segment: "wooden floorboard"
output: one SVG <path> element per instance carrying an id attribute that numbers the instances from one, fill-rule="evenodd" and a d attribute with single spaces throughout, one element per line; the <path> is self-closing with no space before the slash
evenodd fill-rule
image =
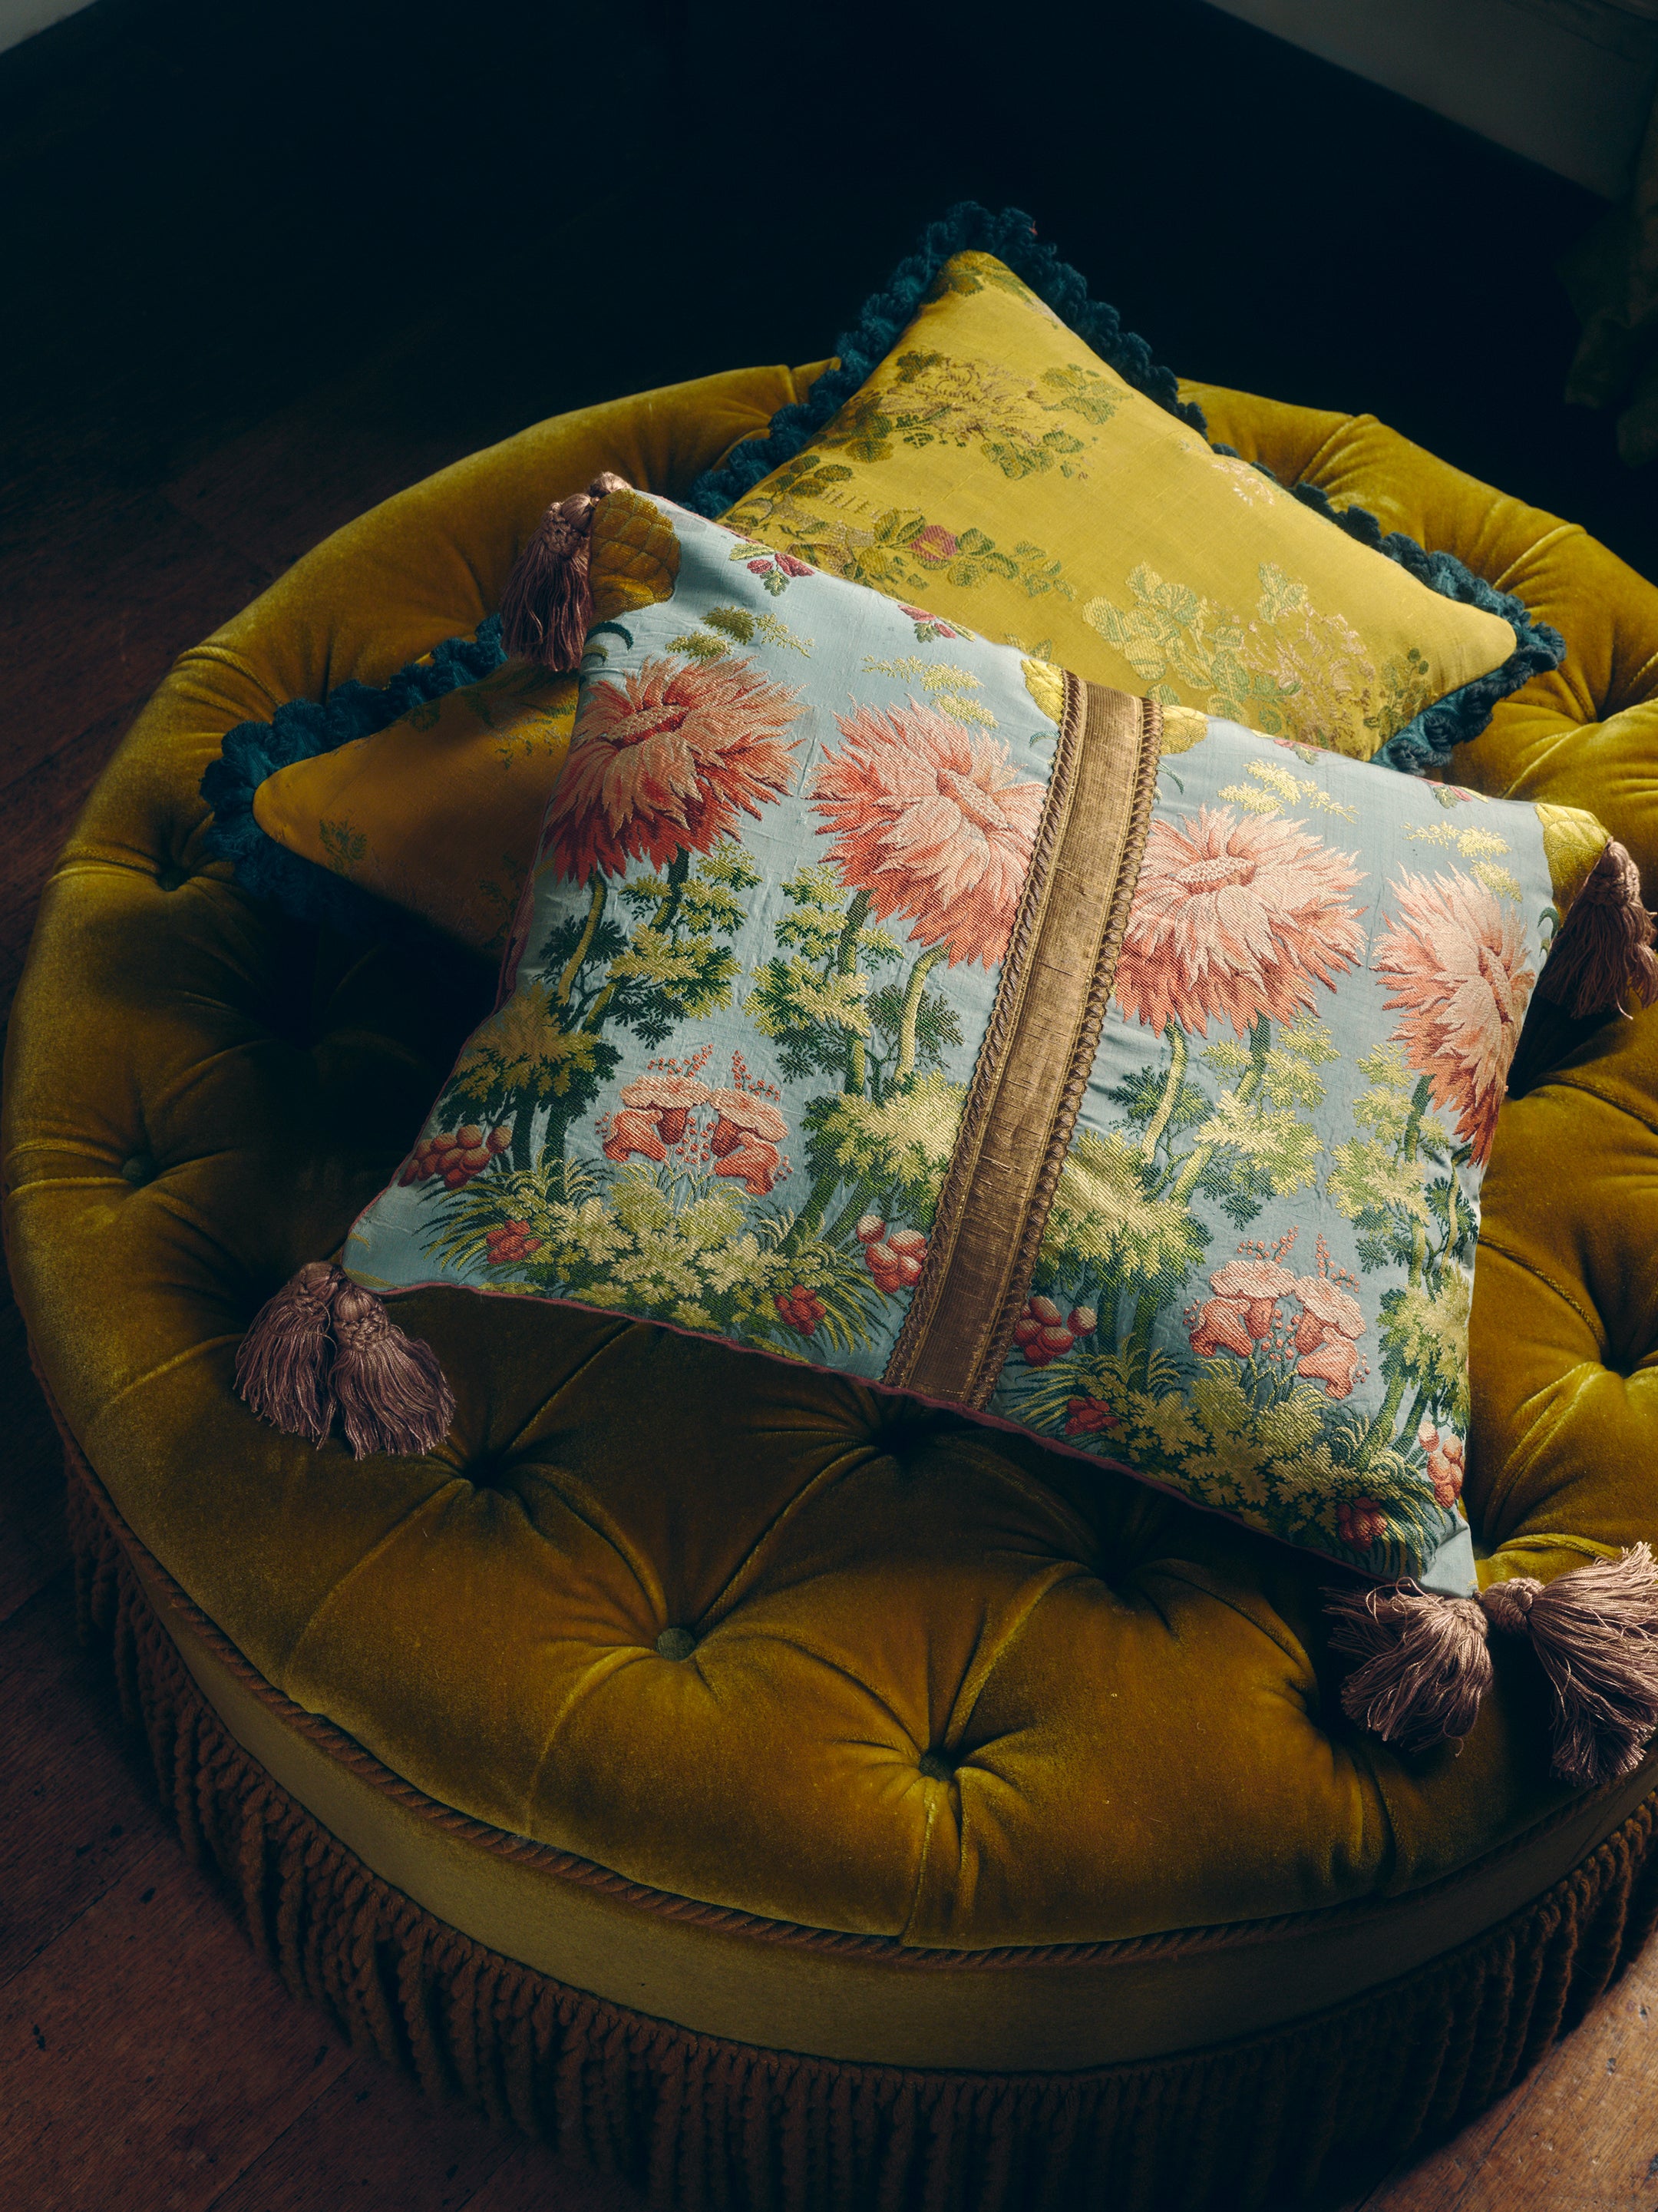
<path id="1" fill-rule="evenodd" d="M 628 15 L 502 2 L 489 24 L 431 0 L 101 1 L 0 62 L 0 198 L 9 236 L 0 450 L 0 1022 L 11 1005 L 39 890 L 92 782 L 163 670 L 331 527 L 443 463 L 559 408 L 745 362 L 817 358 L 922 220 L 962 195 L 1017 203 L 1191 374 L 1321 405 L 1368 407 L 1475 473 L 1582 521 L 1647 573 L 1658 573 L 1658 485 L 1618 468 L 1606 422 L 1559 404 L 1575 332 L 1550 265 L 1596 215 L 1587 197 L 1188 0 L 1099 7 L 1068 33 L 1064 82 L 1129 90 L 1058 128 L 1051 57 L 1005 68 L 964 18 L 933 21 L 920 91 L 909 66 L 823 67 L 820 15 L 779 10 L 737 50 L 706 11 L 659 0 Z M 76 1642 L 57 1445 L 13 1304 L 0 1297 L 0 2205 L 8 2212 L 638 2212 L 642 2198 L 418 2090 L 342 2039 L 257 1960 L 215 1882 L 185 1862 L 101 1671 Z M 1365 2212 L 1658 2212 L 1658 1954 L 1649 1953 L 1516 2091 L 1444 2148 L 1370 2191 Z"/>

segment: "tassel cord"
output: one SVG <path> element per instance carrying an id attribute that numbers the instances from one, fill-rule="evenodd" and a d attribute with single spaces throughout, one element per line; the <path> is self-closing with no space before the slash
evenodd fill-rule
<path id="1" fill-rule="evenodd" d="M 1632 1772 L 1658 1728 L 1658 1571 L 1649 1547 L 1641 1542 L 1612 1560 L 1598 1561 L 1544 1583 L 1526 1577 L 1493 1583 L 1476 1598 L 1441 1598 L 1412 1582 L 1330 1595 L 1331 1647 L 1359 1661 L 1343 1688 L 1342 1704 L 1350 1718 L 1406 1754 L 1468 1735 L 1493 1675 L 1488 1638 L 1493 1632 L 1526 1638 L 1553 1692 L 1551 1764 L 1556 1778 L 1577 1787 L 1596 1787 Z"/>

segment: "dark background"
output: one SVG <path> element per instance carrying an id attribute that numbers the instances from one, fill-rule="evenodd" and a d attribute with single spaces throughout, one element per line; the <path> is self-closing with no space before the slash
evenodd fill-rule
<path id="1" fill-rule="evenodd" d="M 1609 422 L 1560 403 L 1576 329 L 1554 264 L 1601 212 L 1592 196 L 1194 0 L 1047 9 L 714 6 L 710 0 L 464 7 L 425 0 L 106 0 L 0 59 L 0 178 L 15 390 L 4 411 L 13 497 L 59 505 L 81 476 L 130 485 L 169 482 L 278 408 L 374 366 L 373 434 L 440 459 L 582 401 L 753 361 L 817 359 L 927 218 L 963 196 L 1019 206 L 1181 372 L 1320 406 L 1368 410 L 1479 476 L 1583 524 L 1649 574 L 1658 570 L 1654 487 L 1616 462 Z"/>

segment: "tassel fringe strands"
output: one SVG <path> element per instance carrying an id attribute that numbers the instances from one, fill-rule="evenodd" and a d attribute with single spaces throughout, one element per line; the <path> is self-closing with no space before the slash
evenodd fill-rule
<path id="1" fill-rule="evenodd" d="M 1539 985 L 1540 994 L 1576 1019 L 1611 1012 L 1628 1012 L 1625 1002 L 1631 992 L 1646 1008 L 1658 1001 L 1658 955 L 1654 955 L 1654 921 L 1643 902 L 1639 871 L 1623 844 L 1613 839 L 1607 843 L 1573 903 L 1545 963 Z"/>
<path id="2" fill-rule="evenodd" d="M 1438 1597 L 1412 1582 L 1329 1596 L 1333 1648 L 1361 1662 L 1344 1686 L 1341 1702 L 1350 1718 L 1405 1753 L 1467 1735 L 1493 1675 L 1488 1638 L 1493 1631 L 1527 1638 L 1555 1694 L 1551 1765 L 1557 1778 L 1576 1787 L 1595 1787 L 1632 1772 L 1658 1726 L 1658 1574 L 1649 1547 L 1640 1543 L 1618 1558 L 1576 1569 L 1546 1584 L 1527 1577 L 1494 1583 L 1473 1599 Z"/>
<path id="3" fill-rule="evenodd" d="M 620 2008 L 544 1977 L 461 1936 L 373 1875 L 234 1741 L 161 1626 L 91 1489 L 72 1473 L 70 1506 L 85 1632 L 112 1656 L 125 1711 L 146 1732 L 160 1788 L 191 1858 L 216 1866 L 240 1905 L 252 1943 L 295 1995 L 321 2004 L 355 2044 L 415 2075 L 431 2095 L 458 2094 L 491 2118 L 546 2139 L 560 2154 L 615 2171 L 677 2212 L 841 2212 L 841 2207 L 926 2206 L 930 2212 L 1076 2212 L 1108 2202 L 1114 2212 L 1263 2212 L 1359 2195 L 1385 2169 L 1454 2133 L 1510 2087 L 1634 1959 L 1658 1918 L 1658 1802 L 1649 1799 L 1563 1881 L 1502 1923 L 1419 1969 L 1303 2022 L 1193 2054 L 1055 2075 L 989 2075 L 839 2063 L 707 2037 Z"/>
<path id="4" fill-rule="evenodd" d="M 329 1262 L 312 1262 L 304 1267 L 258 1312 L 237 1352 L 236 1389 L 250 1409 L 285 1433 L 309 1437 L 319 1446 L 328 1439 L 337 1414 L 355 1458 L 379 1453 L 409 1455 L 428 1451 L 442 1440 L 454 1415 L 455 1401 L 435 1355 L 425 1342 L 411 1339 L 392 1322 L 383 1303 Z"/>
<path id="5" fill-rule="evenodd" d="M 550 506 L 513 568 L 503 595 L 501 611 L 502 643 L 507 654 L 522 656 L 555 672 L 570 672 L 579 666 L 592 613 L 588 574 L 588 539 L 593 507 L 607 494 L 629 488 L 625 478 L 607 471 L 596 477 L 586 490 Z"/>

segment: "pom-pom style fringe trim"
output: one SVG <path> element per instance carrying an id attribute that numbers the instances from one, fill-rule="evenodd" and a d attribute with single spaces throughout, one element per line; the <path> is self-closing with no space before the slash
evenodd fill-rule
<path id="1" fill-rule="evenodd" d="M 430 927 L 267 837 L 252 812 L 255 791 L 276 770 L 387 727 L 416 705 L 486 677 L 506 658 L 500 614 L 482 623 L 474 638 L 449 638 L 378 689 L 347 680 L 320 702 L 301 698 L 279 708 L 268 723 L 248 721 L 233 727 L 201 781 L 200 794 L 214 812 L 204 838 L 208 856 L 231 862 L 238 884 L 299 920 L 336 928 L 352 938 L 430 939 Z M 866 300 L 855 327 L 838 340 L 839 368 L 824 372 L 805 400 L 778 410 L 764 435 L 744 440 L 721 468 L 699 478 L 682 503 L 714 520 L 774 468 L 799 452 L 859 387 L 902 334 L 939 269 L 956 253 L 974 248 L 993 253 L 1011 269 L 1128 384 L 1193 428 L 1207 434 L 1202 409 L 1179 398 L 1177 379 L 1110 306 L 1090 300 L 1082 275 L 1036 239 L 1032 219 L 1017 209 L 997 213 L 963 202 L 924 231 L 917 253 L 899 264 L 887 289 Z M 1430 553 L 1401 532 L 1386 533 L 1364 509 L 1335 507 L 1318 486 L 1297 483 L 1292 495 L 1364 544 L 1398 562 L 1430 588 L 1501 617 L 1515 630 L 1516 649 L 1501 666 L 1438 701 L 1394 734 L 1373 757 L 1378 763 L 1411 773 L 1448 764 L 1456 744 L 1480 733 L 1497 702 L 1564 658 L 1564 641 L 1552 628 L 1533 623 L 1520 599 L 1497 591 L 1449 553 Z M 507 605 L 519 648 L 537 658 L 540 640 L 516 603 Z M 507 586 L 526 592 L 535 579 L 528 547 Z"/>
<path id="2" fill-rule="evenodd" d="M 401 935 L 428 942 L 434 933 L 428 925 L 292 851 L 266 834 L 253 815 L 253 798 L 261 783 L 277 770 L 385 729 L 420 705 L 491 674 L 504 661 L 501 617 L 492 614 L 471 637 L 455 636 L 438 643 L 428 655 L 400 669 L 383 687 L 370 687 L 350 678 L 331 690 L 325 702 L 298 698 L 277 708 L 268 723 L 249 720 L 231 728 L 202 778 L 198 792 L 214 812 L 203 838 L 208 857 L 231 862 L 238 886 L 254 896 L 270 901 L 295 919 L 337 929 L 349 937 L 383 939 Z"/>
<path id="3" fill-rule="evenodd" d="M 946 2073 L 804 2057 L 696 2033 L 561 1984 L 465 1936 L 384 1882 L 235 1742 L 188 1672 L 84 1479 L 71 1474 L 69 1506 L 83 1637 L 109 1657 L 126 1717 L 145 1735 L 162 1800 L 192 1861 L 217 1868 L 239 1904 L 251 1942 L 295 1996 L 321 2005 L 353 2044 L 412 2075 L 433 2097 L 452 2097 L 689 2212 L 822 2212 L 825 2204 L 934 2207 L 937 2212 L 1027 2212 L 1095 2201 L 1108 2176 L 1113 2212 L 1273 2212 L 1313 2194 L 1351 2196 L 1393 2164 L 1455 2132 L 1510 2088 L 1635 1959 L 1658 1920 L 1658 1800 L 1649 1798 L 1557 1885 L 1493 1928 L 1406 1975 L 1301 2022 L 1192 2054 L 1061 2075 Z"/>
<path id="4" fill-rule="evenodd" d="M 976 249 L 999 258 L 1126 382 L 1184 423 L 1207 436 L 1206 417 L 1197 403 L 1180 399 L 1175 373 L 1155 361 L 1145 340 L 1123 328 L 1117 310 L 1090 298 L 1084 277 L 1037 239 L 1032 218 L 1017 208 L 993 214 L 978 204 L 963 201 L 924 230 L 915 253 L 899 264 L 886 289 L 866 300 L 854 325 L 835 344 L 840 366 L 823 374 L 806 398 L 778 410 L 765 434 L 744 439 L 720 467 L 697 479 L 681 503 L 715 520 L 779 465 L 795 457 L 857 392 L 901 337 L 940 270 L 955 254 Z M 1498 592 L 1449 552 L 1429 552 L 1401 532 L 1384 534 L 1374 516 L 1357 507 L 1337 508 L 1315 484 L 1298 483 L 1284 488 L 1355 539 L 1396 562 L 1435 592 L 1501 617 L 1515 632 L 1515 649 L 1499 667 L 1448 693 L 1396 732 L 1372 757 L 1383 766 L 1413 774 L 1448 763 L 1455 746 L 1480 734 L 1496 704 L 1534 676 L 1561 665 L 1566 647 L 1558 631 L 1533 621 L 1521 599 Z M 1236 448 L 1217 443 L 1216 452 L 1236 458 Z"/>
<path id="5" fill-rule="evenodd" d="M 885 289 L 865 300 L 854 325 L 835 342 L 839 366 L 824 371 L 805 399 L 779 410 L 764 434 L 744 439 L 719 469 L 708 471 L 686 492 L 682 505 L 714 520 L 776 467 L 796 456 L 866 381 L 914 319 L 929 287 L 949 260 L 964 251 L 981 251 L 1002 261 L 1123 380 L 1187 426 L 1206 434 L 1206 420 L 1197 404 L 1180 399 L 1175 372 L 1154 360 L 1149 344 L 1136 333 L 1124 331 L 1116 308 L 1090 299 L 1082 274 L 1061 260 L 1054 246 L 1038 241 L 1033 218 L 1017 208 L 993 213 L 975 203 L 963 201 L 924 229 L 914 253 L 899 264 Z"/>
<path id="6" fill-rule="evenodd" d="M 1614 1559 L 1593 1562 L 1547 1583 L 1521 1577 L 1493 1583 L 1473 1598 L 1436 1596 L 1413 1582 L 1327 1595 L 1331 1648 L 1360 1661 L 1342 1689 L 1342 1707 L 1357 1723 L 1406 1754 L 1468 1735 L 1493 1675 L 1487 1639 L 1493 1631 L 1527 1639 L 1553 1690 L 1552 1768 L 1557 1778 L 1576 1787 L 1596 1787 L 1634 1771 L 1658 1726 L 1658 1570 L 1649 1546 L 1640 1542 Z"/>

